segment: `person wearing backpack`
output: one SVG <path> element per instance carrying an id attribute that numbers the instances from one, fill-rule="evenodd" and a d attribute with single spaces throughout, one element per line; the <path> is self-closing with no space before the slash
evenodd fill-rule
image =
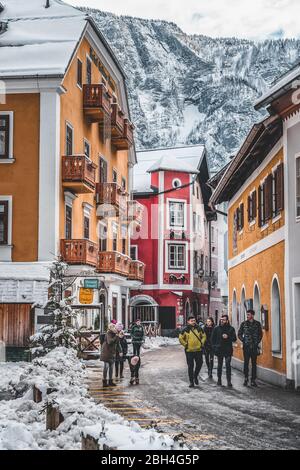
<path id="1" fill-rule="evenodd" d="M 100 361 L 104 362 L 103 377 L 103 387 L 112 386 L 117 386 L 113 381 L 113 369 L 116 357 L 117 350 L 122 358 L 123 353 L 120 344 L 119 337 L 116 325 L 112 324 L 109 324 L 107 333 L 106 333 L 104 341 L 101 348 Z M 108 374 L 108 380 L 106 379 Z"/>
<path id="2" fill-rule="evenodd" d="M 181 332 L 179 336 L 179 340 L 185 351 L 188 368 L 188 372 L 190 384 L 189 387 L 192 388 L 196 385 L 199 385 L 198 377 L 200 373 L 203 363 L 203 348 L 205 344 L 206 340 L 206 336 L 204 332 L 201 327 L 197 325 L 196 319 L 194 316 L 190 316 L 187 321 L 187 325 Z"/>

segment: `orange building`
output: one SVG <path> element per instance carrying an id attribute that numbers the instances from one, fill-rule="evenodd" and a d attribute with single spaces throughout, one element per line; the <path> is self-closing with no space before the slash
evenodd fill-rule
<path id="1" fill-rule="evenodd" d="M 238 329 L 245 316 L 246 310 L 253 307 L 257 318 L 262 324 L 264 332 L 258 370 L 259 377 L 274 384 L 298 389 L 300 385 L 300 364 L 297 353 L 299 344 L 300 278 L 300 261 L 296 235 L 299 231 L 300 213 L 299 209 L 300 193 L 300 132 L 300 105 L 293 101 L 293 83 L 297 69 L 300 78 L 299 66 L 279 82 L 256 104 L 257 109 L 267 105 L 270 116 L 253 127 L 238 153 L 213 182 L 214 190 L 211 203 L 214 207 L 227 200 L 229 206 L 228 212 L 229 254 L 229 287 L 230 313 L 233 325 Z M 243 355 L 242 346 L 238 343 L 235 349 L 235 366 L 242 368 Z"/>
<path id="2" fill-rule="evenodd" d="M 128 208 L 130 203 L 132 167 L 136 162 L 134 146 L 133 127 L 130 121 L 125 76 L 117 60 L 93 20 L 80 11 L 57 0 L 51 0 L 49 8 L 40 0 L 33 0 L 24 3 L 7 0 L 0 14 L 0 276 L 0 338 L 9 347 L 25 347 L 28 337 L 35 327 L 31 304 L 46 300 L 49 274 L 48 268 L 54 258 L 59 255 L 70 265 L 69 274 L 75 279 L 72 288 L 77 306 L 84 297 L 83 287 L 93 285 L 94 289 L 88 292 L 89 303 L 84 306 L 81 324 L 91 327 L 97 322 L 103 328 L 105 322 L 113 318 L 126 323 L 130 287 L 137 287 L 143 279 L 143 264 L 130 260 L 130 237 L 128 233 Z"/>

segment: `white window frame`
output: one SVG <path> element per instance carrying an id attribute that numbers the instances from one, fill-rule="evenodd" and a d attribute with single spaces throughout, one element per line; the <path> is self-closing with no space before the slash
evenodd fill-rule
<path id="1" fill-rule="evenodd" d="M 165 252 L 165 272 L 168 273 L 180 273 L 187 274 L 189 271 L 189 257 L 188 246 L 188 242 L 177 241 L 173 241 L 169 240 L 171 241 L 166 241 Z M 185 268 L 169 268 L 169 246 L 172 245 L 177 245 L 184 246 L 185 248 Z"/>
<path id="2" fill-rule="evenodd" d="M 170 230 L 180 230 L 182 231 L 187 230 L 187 201 L 184 199 L 175 199 L 171 198 L 173 199 L 167 199 L 167 214 L 168 218 L 167 223 L 167 228 Z M 183 215 L 184 221 L 183 219 L 184 224 L 183 226 L 173 225 L 171 225 L 170 221 L 170 217 L 171 213 L 170 206 L 173 203 L 183 204 Z"/>
<path id="3" fill-rule="evenodd" d="M 174 178 L 172 182 L 172 187 L 175 189 L 180 188 L 178 187 L 182 186 L 182 183 L 180 179 L 178 178 Z"/>
<path id="4" fill-rule="evenodd" d="M 0 159 L 0 164 L 11 163 L 15 162 L 14 155 L 14 150 L 13 146 L 14 142 L 14 112 L 12 111 L 0 111 L 0 116 L 9 116 L 9 157 L 4 159 Z"/>
<path id="5" fill-rule="evenodd" d="M 74 155 L 74 128 L 70 122 L 68 121 L 66 121 L 65 128 L 65 154 L 67 157 L 67 129 L 68 127 L 72 129 L 72 154 L 70 155 Z"/>
<path id="6" fill-rule="evenodd" d="M 299 160 L 300 163 L 300 153 L 299 153 L 295 155 L 295 173 L 296 177 L 295 192 L 295 208 L 296 222 L 299 223 L 300 221 L 300 215 L 297 215 L 297 198 L 300 197 L 300 195 L 297 195 L 297 178 L 298 180 L 297 171 L 297 161 Z"/>
<path id="7" fill-rule="evenodd" d="M 8 231 L 7 244 L 5 245 L 0 245 L 0 261 L 6 261 L 11 262 L 12 260 L 12 228 L 13 206 L 13 197 L 11 196 L 0 196 L 0 201 L 8 202 Z"/>

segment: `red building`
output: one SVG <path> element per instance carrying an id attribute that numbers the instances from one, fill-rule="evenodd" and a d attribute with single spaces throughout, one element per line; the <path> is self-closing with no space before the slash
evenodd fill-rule
<path id="1" fill-rule="evenodd" d="M 220 290 L 217 286 L 218 278 L 217 223 L 208 207 L 210 191 L 206 183 L 209 178 L 209 174 L 204 145 L 138 152 L 138 162 L 134 170 L 134 198 L 144 207 L 142 224 L 137 229 L 133 227 L 131 231 L 131 257 L 143 261 L 146 266 L 144 284 L 137 290 L 131 291 L 131 320 L 141 318 L 143 322 L 156 322 L 161 324 L 163 333 L 167 334 L 184 324 L 190 312 L 204 319 L 212 313 L 217 319 L 223 308 Z"/>

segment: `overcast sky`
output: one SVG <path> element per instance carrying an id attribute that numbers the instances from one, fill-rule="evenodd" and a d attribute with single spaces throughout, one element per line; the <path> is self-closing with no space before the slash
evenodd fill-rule
<path id="1" fill-rule="evenodd" d="M 186 32 L 214 36 L 233 36 L 256 39 L 287 37 L 300 37 L 300 0 L 65 0 L 76 6 L 88 6 L 115 13 L 146 18 L 163 19 L 175 22 Z"/>

